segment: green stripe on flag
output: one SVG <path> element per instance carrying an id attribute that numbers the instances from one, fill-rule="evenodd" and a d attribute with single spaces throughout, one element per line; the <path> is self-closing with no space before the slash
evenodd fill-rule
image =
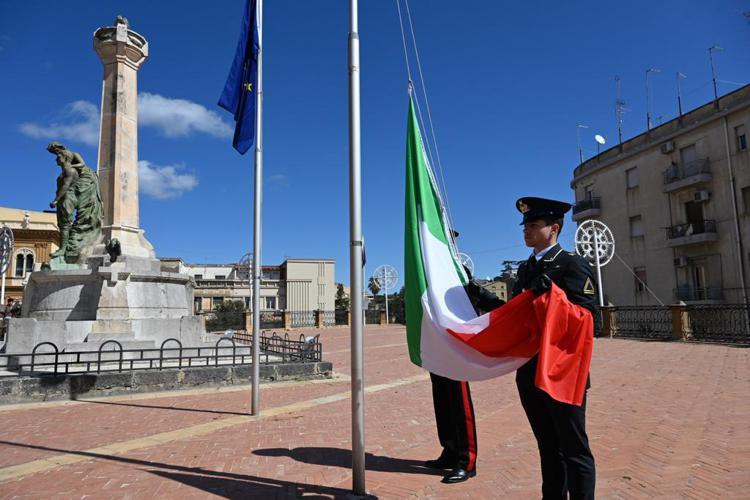
<path id="1" fill-rule="evenodd" d="M 420 223 L 424 222 L 432 235 L 448 246 L 447 233 L 443 224 L 442 209 L 436 190 L 429 173 L 421 136 L 412 100 L 410 98 L 407 127 L 406 176 L 405 203 L 405 294 L 407 329 L 407 340 L 410 357 L 415 364 L 422 366 L 420 347 L 423 310 L 421 299 L 428 286 L 421 247 L 420 234 Z"/>

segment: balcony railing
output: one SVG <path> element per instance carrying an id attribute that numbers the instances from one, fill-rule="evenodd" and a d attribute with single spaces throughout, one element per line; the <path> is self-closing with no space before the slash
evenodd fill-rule
<path id="1" fill-rule="evenodd" d="M 667 238 L 672 239 L 686 237 L 693 235 L 708 233 L 716 233 L 716 220 L 702 220 L 696 222 L 680 224 L 666 228 L 667 232 Z"/>
<path id="2" fill-rule="evenodd" d="M 663 172 L 663 181 L 664 185 L 670 184 L 695 176 L 702 174 L 711 174 L 711 171 L 709 159 L 703 158 L 683 164 L 673 164 Z"/>
<path id="3" fill-rule="evenodd" d="M 573 208 L 573 216 L 581 212 L 593 209 L 601 209 L 601 197 L 594 197 L 592 198 L 585 199 L 577 202 Z"/>
<path id="4" fill-rule="evenodd" d="M 681 301 L 694 301 L 717 300 L 723 300 L 723 292 L 721 288 L 717 287 L 706 287 L 698 288 L 686 286 L 680 287 L 673 290 L 676 300 Z"/>

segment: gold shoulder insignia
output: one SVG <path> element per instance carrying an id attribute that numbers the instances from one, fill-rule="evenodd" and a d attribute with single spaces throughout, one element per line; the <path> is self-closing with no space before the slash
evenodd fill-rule
<path id="1" fill-rule="evenodd" d="M 586 295 L 594 295 L 595 293 L 595 289 L 592 282 L 590 278 L 587 278 L 583 288 L 583 293 Z"/>
<path id="2" fill-rule="evenodd" d="M 577 255 L 576 254 L 575 252 L 568 252 L 568 255 L 573 256 Z"/>

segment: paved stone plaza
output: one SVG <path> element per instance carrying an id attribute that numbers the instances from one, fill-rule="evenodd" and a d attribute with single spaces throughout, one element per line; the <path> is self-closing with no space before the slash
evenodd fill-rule
<path id="1" fill-rule="evenodd" d="M 321 333 L 325 359 L 332 361 L 337 374 L 333 380 L 262 385 L 262 417 L 248 417 L 249 387 L 215 389 L 0 407 L 0 498 L 244 498 L 345 497 L 351 485 L 348 329 L 336 328 Z M 750 492 L 750 398 L 750 350 L 720 346 L 603 339 L 596 341 L 589 398 L 589 434 L 598 465 L 598 497 L 605 498 L 748 498 Z M 441 485 L 440 475 L 420 467 L 420 463 L 439 454 L 428 376 L 407 360 L 404 329 L 399 327 L 367 327 L 365 333 L 367 489 L 379 498 L 539 498 L 540 479 L 535 443 L 518 400 L 512 376 L 471 384 L 479 429 L 478 476 L 463 484 Z"/>

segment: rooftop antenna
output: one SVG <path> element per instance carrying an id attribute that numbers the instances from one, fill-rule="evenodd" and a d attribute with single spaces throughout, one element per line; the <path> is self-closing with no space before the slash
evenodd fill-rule
<path id="1" fill-rule="evenodd" d="M 715 105 L 718 109 L 718 97 L 717 80 L 715 67 L 713 59 L 713 51 L 721 51 L 725 50 L 721 47 L 716 45 L 714 45 L 708 48 L 709 58 L 711 67 L 712 75 L 713 89 L 714 93 Z"/>
<path id="2" fill-rule="evenodd" d="M 677 87 L 678 112 L 680 117 L 684 116 L 683 115 L 682 105 L 681 86 L 681 80 L 686 78 L 688 76 L 678 71 L 676 75 Z"/>
<path id="3" fill-rule="evenodd" d="M 587 125 L 579 124 L 577 126 L 577 140 L 579 156 L 579 164 L 583 164 L 583 152 L 581 144 L 580 133 L 581 128 L 587 129 L 588 127 Z"/>
<path id="4" fill-rule="evenodd" d="M 647 117 L 647 130 L 650 130 L 652 125 L 651 121 L 650 104 L 650 94 L 649 77 L 650 73 L 658 73 L 661 71 L 656 68 L 648 68 L 645 73 L 646 98 L 646 103 L 647 111 L 646 115 Z"/>
<path id="5" fill-rule="evenodd" d="M 628 109 L 624 107 L 627 104 L 625 100 L 622 99 L 621 94 L 621 79 L 618 74 L 614 78 L 616 85 L 616 96 L 615 107 L 617 123 L 619 145 L 623 144 L 622 143 L 622 133 L 623 113 Z"/>

